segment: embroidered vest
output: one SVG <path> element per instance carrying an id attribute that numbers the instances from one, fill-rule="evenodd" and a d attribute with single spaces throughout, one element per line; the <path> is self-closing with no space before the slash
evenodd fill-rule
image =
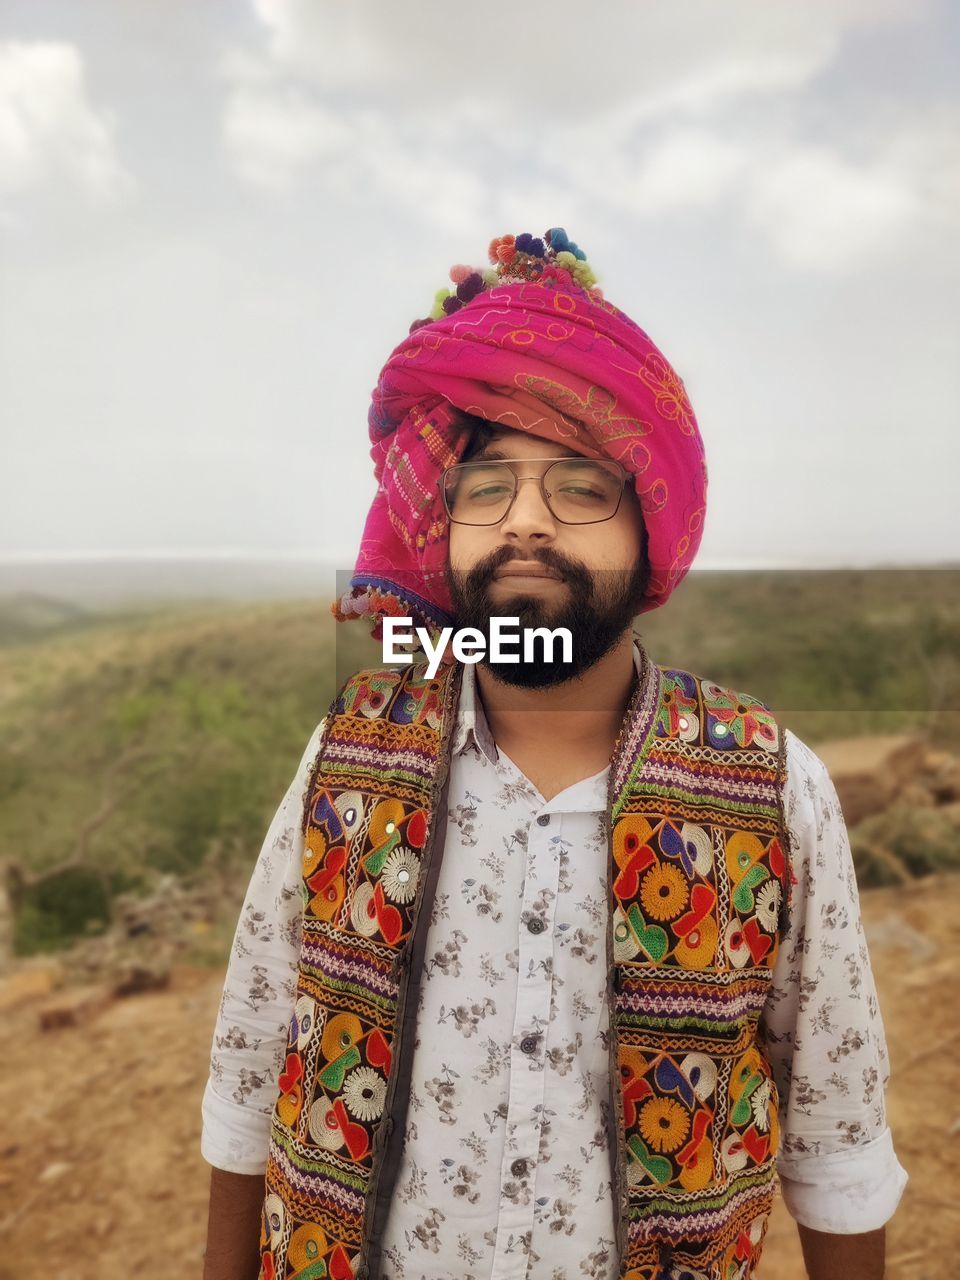
<path id="1" fill-rule="evenodd" d="M 783 810 L 785 759 L 782 730 L 764 703 L 684 671 L 660 668 L 644 652 L 642 670 L 611 761 L 608 796 L 609 876 L 608 970 L 611 1155 L 619 1272 L 623 1280 L 745 1280 L 754 1274 L 775 1190 L 778 1093 L 757 1032 L 785 919 L 788 837 Z M 344 684 L 328 716 L 305 803 L 302 936 L 293 1016 L 272 1120 L 261 1234 L 261 1280 L 378 1280 L 380 1243 L 402 1143 L 420 969 L 445 830 L 446 789 L 460 680 L 460 668 L 445 668 L 432 680 L 416 667 L 359 672 Z"/>

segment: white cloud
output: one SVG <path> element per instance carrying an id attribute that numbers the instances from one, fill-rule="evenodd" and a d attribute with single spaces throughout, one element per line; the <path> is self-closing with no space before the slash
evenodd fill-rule
<path id="1" fill-rule="evenodd" d="M 224 140 L 237 174 L 253 184 L 277 190 L 290 189 L 296 178 L 309 171 L 340 196 L 358 198 L 368 205 L 371 198 L 417 212 L 426 223 L 448 230 L 481 230 L 488 197 L 479 175 L 453 161 L 442 140 L 430 131 L 429 121 L 408 117 L 395 121 L 379 108 L 369 107 L 341 113 L 293 88 L 253 88 L 245 86 L 230 95 L 224 115 Z"/>
<path id="2" fill-rule="evenodd" d="M 744 212 L 748 223 L 764 233 L 786 263 L 796 268 L 830 270 L 850 266 L 896 245 L 904 231 L 920 212 L 917 194 L 902 176 L 879 165 L 872 167 L 854 166 L 827 148 L 803 148 L 757 170 L 748 189 Z"/>
<path id="3" fill-rule="evenodd" d="M 106 113 L 97 110 L 89 100 L 82 58 L 73 44 L 9 41 L 0 43 L 0 188 L 20 193 L 52 180 L 65 180 L 95 200 L 115 200 L 130 190 L 132 183 L 117 155 L 112 121 Z"/>
<path id="4" fill-rule="evenodd" d="M 611 0 L 609 21 L 578 47 L 575 11 L 533 1 L 520 10 L 493 3 L 482 12 L 425 2 L 411 14 L 391 2 L 332 8 L 303 0 L 251 0 L 265 37 L 258 51 L 230 51 L 220 68 L 227 87 L 223 121 L 224 144 L 236 173 L 246 181 L 281 191 L 308 177 L 340 196 L 380 195 L 437 227 L 467 236 L 489 224 L 492 213 L 530 199 L 656 219 L 684 210 L 728 212 L 790 268 L 841 271 L 887 251 L 938 202 L 954 208 L 956 183 L 942 177 L 942 147 L 913 147 L 904 137 L 897 157 L 884 137 L 845 139 L 841 128 L 826 147 L 810 145 L 799 110 L 761 113 L 753 100 L 790 103 L 791 95 L 816 93 L 814 81 L 835 63 L 847 33 L 859 27 L 915 22 L 930 8 L 927 0 L 815 0 L 805 7 L 783 0 L 688 1 L 681 9 L 665 0 L 648 0 L 643 6 Z M 480 50 L 502 19 L 510 23 L 510 39 L 499 39 L 492 57 Z"/>
<path id="5" fill-rule="evenodd" d="M 687 129 L 679 129 L 662 136 L 643 156 L 632 179 L 621 188 L 620 196 L 637 212 L 657 214 L 676 209 L 711 206 L 727 191 L 744 168 L 747 160 L 742 148 L 706 131 Z"/>
<path id="6" fill-rule="evenodd" d="M 447 0 L 423 0 L 413 8 L 388 0 L 366 0 L 365 4 L 319 5 L 313 0 L 252 0 L 252 7 L 265 32 L 265 57 L 285 74 L 307 78 L 319 91 L 373 94 L 403 105 L 425 104 L 442 114 L 453 95 L 482 87 L 514 108 L 529 104 L 565 119 L 577 119 L 588 101 L 598 108 L 615 101 L 642 104 L 647 112 L 667 113 L 682 107 L 701 109 L 739 95 L 776 92 L 808 82 L 833 61 L 844 34 L 859 27 L 921 21 L 933 0 L 811 0 L 800 6 L 793 0 L 686 0 L 679 6 L 672 0 L 605 0 L 600 19 L 563 0 L 529 0 L 520 7 L 511 0 L 489 0 L 482 6 L 451 5 Z"/>
<path id="7" fill-rule="evenodd" d="M 785 0 L 726 0 L 722 13 L 714 0 L 688 0 L 682 13 L 668 0 L 610 0 L 604 25 L 584 19 L 574 7 L 534 0 L 521 7 L 495 0 L 481 10 L 427 0 L 413 10 L 388 0 L 341 6 L 316 5 L 312 0 L 250 0 L 264 35 L 259 47 L 227 50 L 220 69 L 227 86 L 223 133 L 234 168 L 245 179 L 281 189 L 326 159 L 354 169 L 349 157 L 380 136 L 379 168 L 393 171 L 422 170 L 424 154 L 445 152 L 441 168 L 455 188 L 469 183 L 468 154 L 488 150 L 498 173 L 509 172 L 508 160 L 534 143 L 523 177 L 536 181 L 539 160 L 587 169 L 598 138 L 600 167 L 606 155 L 618 188 L 638 185 L 630 154 L 640 133 L 648 140 L 650 126 L 687 119 L 694 136 L 701 117 L 740 97 L 783 92 L 807 83 L 833 61 L 852 0 L 837 0 L 815 20 Z M 679 201 L 666 188 L 683 161 L 676 149 L 695 150 L 696 138 L 671 140 L 640 180 L 663 208 Z M 696 187 L 717 187 L 730 162 L 712 145 L 704 173 Z M 330 143 L 344 128 L 354 135 L 349 146 Z M 370 129 L 369 111 L 380 123 Z"/>
<path id="8" fill-rule="evenodd" d="M 954 231 L 960 218 L 960 114 L 955 107 L 945 107 L 905 122 L 887 139 L 886 162 L 912 184 L 922 197 L 926 214 L 930 221 Z"/>
<path id="9" fill-rule="evenodd" d="M 230 95 L 225 111 L 223 129 L 226 145 L 240 175 L 255 185 L 278 188 L 287 187 L 308 166 L 332 158 L 341 159 L 349 154 L 353 131 L 341 115 L 310 99 L 297 89 L 280 87 L 266 91 L 243 87 Z"/>

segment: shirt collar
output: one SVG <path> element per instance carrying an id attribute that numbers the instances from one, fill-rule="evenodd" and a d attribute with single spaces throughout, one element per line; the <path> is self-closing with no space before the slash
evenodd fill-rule
<path id="1" fill-rule="evenodd" d="M 497 763 L 498 755 L 496 744 L 486 718 L 476 682 L 476 664 L 464 663 L 458 709 L 452 749 L 454 753 L 460 754 L 473 744 L 493 763 Z M 639 677 L 642 672 L 642 653 L 639 641 L 635 639 L 633 649 L 635 669 Z"/>

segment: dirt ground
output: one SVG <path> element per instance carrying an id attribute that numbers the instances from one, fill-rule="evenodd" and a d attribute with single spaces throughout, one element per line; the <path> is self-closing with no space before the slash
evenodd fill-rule
<path id="1" fill-rule="evenodd" d="M 223 974 L 204 969 L 176 967 L 167 989 L 116 998 L 98 986 L 50 991 L 50 970 L 21 967 L 0 983 L 5 1059 L 0 1086 L 0 1113 L 6 1118 L 0 1146 L 2 1200 L 0 1280 L 34 1280 L 54 1274 L 67 1280 L 164 1280 L 201 1275 L 209 1170 L 199 1153 L 200 1105 Z M 888 1111 L 898 1157 L 911 1176 L 900 1207 L 888 1228 L 888 1280 L 952 1280 L 960 1269 L 960 1100 L 956 1065 L 960 1028 L 954 1020 L 960 997 L 960 876 L 929 878 L 905 888 L 866 890 L 860 896 L 892 1062 Z M 778 1202 L 765 1250 L 761 1280 L 803 1280 L 805 1275 L 794 1225 Z M 62 1025 L 40 1030 L 42 1010 Z"/>

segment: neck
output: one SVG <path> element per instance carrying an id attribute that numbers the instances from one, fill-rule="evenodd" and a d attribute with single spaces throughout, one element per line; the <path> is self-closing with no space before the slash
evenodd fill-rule
<path id="1" fill-rule="evenodd" d="M 627 630 L 611 651 L 578 677 L 551 688 L 539 689 L 520 688 L 501 682 L 483 663 L 477 666 L 477 685 L 489 727 L 495 741 L 512 757 L 516 750 L 554 752 L 560 745 L 568 752 L 573 745 L 582 756 L 610 758 L 635 682 L 635 669 L 632 630 Z"/>

